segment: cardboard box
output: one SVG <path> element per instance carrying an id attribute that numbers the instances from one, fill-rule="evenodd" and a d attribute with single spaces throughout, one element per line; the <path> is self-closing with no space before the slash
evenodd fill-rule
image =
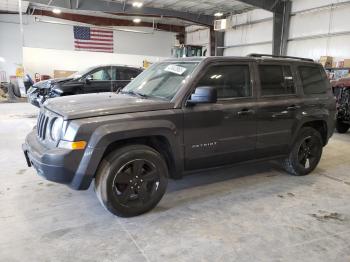
<path id="1" fill-rule="evenodd" d="M 60 70 L 54 70 L 54 78 L 63 78 L 68 77 L 77 71 Z"/>
<path id="2" fill-rule="evenodd" d="M 319 62 L 325 67 L 332 67 L 333 59 L 333 57 L 329 56 L 321 56 Z"/>
<path id="3" fill-rule="evenodd" d="M 343 67 L 350 68 L 350 59 L 344 59 L 344 62 Z"/>

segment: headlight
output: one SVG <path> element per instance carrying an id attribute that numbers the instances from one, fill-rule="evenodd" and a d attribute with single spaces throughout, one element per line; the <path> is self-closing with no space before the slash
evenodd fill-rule
<path id="1" fill-rule="evenodd" d="M 27 90 L 27 94 L 31 94 L 32 93 L 36 90 L 38 89 L 32 86 Z"/>
<path id="2" fill-rule="evenodd" d="M 61 118 L 55 118 L 52 123 L 51 126 L 50 132 L 50 136 L 52 140 L 57 142 L 60 138 L 61 132 L 62 131 L 63 119 Z"/>

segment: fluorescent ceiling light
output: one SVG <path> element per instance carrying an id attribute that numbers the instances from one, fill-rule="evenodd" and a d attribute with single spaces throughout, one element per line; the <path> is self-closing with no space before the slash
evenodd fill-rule
<path id="1" fill-rule="evenodd" d="M 141 19 L 140 18 L 137 18 L 133 19 L 133 22 L 136 23 L 140 23 L 141 21 Z"/>
<path id="2" fill-rule="evenodd" d="M 143 4 L 142 2 L 133 2 L 132 6 L 133 4 L 133 7 L 140 8 L 144 5 Z"/>
<path id="3" fill-rule="evenodd" d="M 59 9 L 55 8 L 51 11 L 56 14 L 61 14 L 62 11 Z"/>
<path id="4" fill-rule="evenodd" d="M 92 24 L 84 23 L 75 23 L 63 22 L 52 20 L 47 20 L 36 17 L 35 18 L 35 22 L 37 22 L 53 24 L 75 26 L 93 26 Z M 151 32 L 143 31 L 129 29 L 125 29 L 109 27 L 98 27 L 98 28 L 111 30 L 116 31 L 128 32 L 133 33 L 149 34 L 153 34 L 154 30 L 154 28 Z"/>
<path id="5" fill-rule="evenodd" d="M 215 17 L 219 17 L 223 16 L 223 13 L 222 12 L 218 12 L 214 14 Z"/>
<path id="6" fill-rule="evenodd" d="M 1 57 L 0 58 L 0 62 L 6 63 L 4 62 L 6 62 L 5 58 Z"/>

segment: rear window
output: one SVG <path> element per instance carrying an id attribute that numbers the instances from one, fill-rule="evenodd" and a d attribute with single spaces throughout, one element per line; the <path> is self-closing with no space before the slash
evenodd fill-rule
<path id="1" fill-rule="evenodd" d="M 322 74 L 321 68 L 317 67 L 307 66 L 303 66 L 299 67 L 299 72 L 302 82 L 303 86 L 304 94 L 308 95 L 317 94 L 323 94 L 327 92 L 327 78 L 325 74 Z"/>
<path id="2" fill-rule="evenodd" d="M 286 95 L 295 94 L 295 87 L 293 77 L 290 66 L 280 65 L 259 65 L 259 69 L 261 84 L 261 96 L 265 96 Z"/>

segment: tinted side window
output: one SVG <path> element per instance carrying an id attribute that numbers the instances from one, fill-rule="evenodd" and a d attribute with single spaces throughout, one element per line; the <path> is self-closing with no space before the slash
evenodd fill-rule
<path id="1" fill-rule="evenodd" d="M 111 68 L 102 68 L 93 72 L 89 75 L 91 76 L 93 81 L 107 81 L 111 80 L 111 76 L 112 70 Z"/>
<path id="2" fill-rule="evenodd" d="M 252 95 L 251 86 L 249 66 L 247 65 L 225 65 L 221 66 L 211 66 L 205 75 L 199 82 L 196 86 L 211 86 L 217 89 L 218 98 L 228 98 L 249 97 Z"/>
<path id="3" fill-rule="evenodd" d="M 135 78 L 136 78 L 136 77 L 139 73 L 140 72 L 134 69 L 122 68 L 118 68 L 119 74 L 116 74 L 120 76 L 119 77 L 117 80 L 125 80 L 129 81 Z"/>
<path id="4" fill-rule="evenodd" d="M 261 84 L 261 95 L 264 96 L 282 95 L 295 94 L 295 87 L 293 77 L 290 66 L 274 65 L 259 65 L 259 69 Z"/>
<path id="5" fill-rule="evenodd" d="M 300 67 L 299 68 L 299 73 L 302 81 L 304 92 L 304 94 L 308 95 L 309 94 L 322 94 L 327 92 L 327 86 L 326 81 L 327 81 L 326 77 L 322 74 L 320 67 L 302 66 Z"/>

